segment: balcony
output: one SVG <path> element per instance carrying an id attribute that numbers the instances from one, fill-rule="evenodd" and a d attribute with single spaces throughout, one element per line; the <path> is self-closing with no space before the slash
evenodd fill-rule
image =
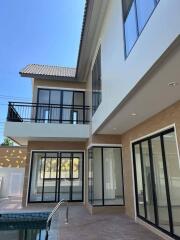
<path id="1" fill-rule="evenodd" d="M 8 109 L 7 121 L 5 125 L 5 136 L 9 137 L 15 141 L 25 146 L 29 140 L 35 141 L 46 140 L 52 141 L 53 140 L 59 141 L 64 140 L 80 140 L 78 141 L 85 140 L 89 137 L 89 107 L 80 105 L 63 105 L 51 104 L 37 103 L 15 102 L 9 102 Z"/>

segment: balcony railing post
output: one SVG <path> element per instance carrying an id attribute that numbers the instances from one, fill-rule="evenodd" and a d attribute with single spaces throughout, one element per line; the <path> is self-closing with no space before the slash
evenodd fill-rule
<path id="1" fill-rule="evenodd" d="M 11 110 L 11 102 L 8 103 L 8 108 L 7 121 L 10 121 L 10 116 L 11 112 L 10 108 Z"/>

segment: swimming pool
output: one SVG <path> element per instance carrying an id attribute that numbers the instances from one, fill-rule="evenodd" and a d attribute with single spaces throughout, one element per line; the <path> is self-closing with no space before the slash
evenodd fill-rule
<path id="1" fill-rule="evenodd" d="M 31 213 L 27 212 L 29 213 L 12 213 L 0 214 L 0 240 L 45 240 L 46 232 L 45 227 L 46 229 L 46 222 L 48 217 L 50 213 L 48 212 L 35 212 Z"/>

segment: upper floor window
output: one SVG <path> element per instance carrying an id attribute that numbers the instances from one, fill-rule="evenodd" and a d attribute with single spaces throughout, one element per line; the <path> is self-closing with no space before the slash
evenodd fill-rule
<path id="1" fill-rule="evenodd" d="M 122 0 L 123 8 L 124 26 L 125 44 L 125 48 L 126 56 L 129 54 L 135 43 L 142 31 L 144 27 L 151 15 L 156 6 L 160 0 Z"/>
<path id="2" fill-rule="evenodd" d="M 99 48 L 99 50 L 93 67 L 92 74 L 92 115 L 94 114 L 101 102 L 102 97 L 101 88 L 101 48 Z"/>
<path id="3" fill-rule="evenodd" d="M 38 92 L 37 102 L 39 103 L 37 114 L 38 119 L 41 119 L 42 122 L 53 122 L 70 123 L 75 124 L 79 123 L 83 123 L 85 119 L 85 113 L 84 109 L 85 105 L 85 99 L 84 92 L 82 91 L 61 90 L 55 89 L 39 89 Z M 44 104 L 46 105 L 41 105 Z"/>

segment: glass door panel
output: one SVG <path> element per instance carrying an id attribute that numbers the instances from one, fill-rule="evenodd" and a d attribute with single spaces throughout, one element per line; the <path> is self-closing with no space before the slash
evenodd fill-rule
<path id="1" fill-rule="evenodd" d="M 80 122 L 78 123 L 83 123 L 84 115 L 84 109 L 81 107 L 80 109 L 80 106 L 85 106 L 84 105 L 84 93 L 82 92 L 74 92 L 74 111 L 76 114 L 76 119 Z"/>
<path id="2" fill-rule="evenodd" d="M 38 121 L 43 122 L 48 122 L 49 118 L 49 105 L 48 107 L 50 96 L 50 91 L 48 90 L 43 89 L 39 89 L 38 96 L 38 101 L 39 105 L 37 109 L 37 117 Z"/>
<path id="3" fill-rule="evenodd" d="M 102 180 L 102 148 L 100 147 L 94 147 L 93 150 L 93 204 L 96 205 L 102 205 L 103 203 L 103 197 Z"/>
<path id="4" fill-rule="evenodd" d="M 178 151 L 176 145 L 176 139 L 174 131 L 169 133 L 163 136 L 165 151 L 166 162 L 168 175 L 169 188 L 170 192 L 170 197 L 172 210 L 172 214 L 174 229 L 174 233 L 179 236 L 180 236 L 180 164 L 180 160 L 178 157 Z"/>
<path id="5" fill-rule="evenodd" d="M 45 158 L 45 162 L 43 180 L 43 201 L 55 201 L 56 199 L 56 186 L 57 170 L 58 158 L 57 153 L 46 153 Z"/>
<path id="6" fill-rule="evenodd" d="M 113 148 L 107 147 L 109 148 L 104 147 L 106 148 L 103 148 L 103 156 L 104 176 L 104 205 L 118 205 L 123 204 L 123 194 L 122 177 L 122 173 L 121 168 L 122 170 L 121 157 L 121 152 L 120 148 Z"/>
<path id="7" fill-rule="evenodd" d="M 73 153 L 72 162 L 72 200 L 78 201 L 76 200 L 82 200 L 83 196 L 83 175 L 83 166 L 82 153 Z"/>
<path id="8" fill-rule="evenodd" d="M 62 122 L 65 123 L 71 123 L 71 115 L 73 108 L 74 101 L 73 100 L 73 92 L 71 91 L 63 91 L 63 103 L 62 118 Z"/>
<path id="9" fill-rule="evenodd" d="M 91 148 L 89 149 L 88 150 L 88 200 L 91 205 L 93 201 L 93 156 L 92 158 L 93 153 L 93 149 Z"/>
<path id="10" fill-rule="evenodd" d="M 44 153 L 38 152 L 40 153 L 33 153 L 32 156 L 31 177 L 30 182 L 30 186 L 29 201 L 32 202 L 37 202 L 42 201 L 43 180 L 44 170 L 45 153 Z"/>
<path id="11" fill-rule="evenodd" d="M 145 187 L 146 199 L 147 217 L 147 219 L 152 222 L 155 223 L 154 209 L 153 192 L 153 187 L 151 175 L 151 170 L 149 154 L 149 150 L 148 141 L 144 141 L 146 142 L 142 142 L 141 147 L 142 145 L 142 153 L 144 172 L 144 181 Z"/>
<path id="12" fill-rule="evenodd" d="M 48 179 L 44 179 L 44 183 L 43 194 L 43 201 L 50 201 L 54 202 L 55 201 L 56 189 L 56 180 Z"/>
<path id="13" fill-rule="evenodd" d="M 157 202 L 158 213 L 159 219 L 158 218 L 159 224 L 159 226 L 169 231 L 169 218 L 168 211 L 167 196 L 165 183 L 165 179 L 163 162 L 161 144 L 160 137 L 156 137 L 151 140 L 152 148 L 152 150 L 154 170 L 156 190 Z"/>
<path id="14" fill-rule="evenodd" d="M 135 150 L 135 164 L 136 174 L 136 178 L 137 196 L 138 212 L 140 216 L 145 217 L 144 200 L 144 194 L 143 185 L 142 172 L 141 159 L 140 150 L 140 146 L 141 145 L 137 144 L 135 146 L 134 152 Z"/>
<path id="15" fill-rule="evenodd" d="M 51 106 L 50 116 L 51 122 L 58 123 L 60 121 L 61 117 L 60 118 L 61 112 L 61 107 L 60 109 L 61 99 L 61 91 L 59 90 L 51 90 L 50 99 L 50 104 L 54 104 L 52 105 Z"/>
<path id="16" fill-rule="evenodd" d="M 60 199 L 62 199 L 70 201 L 71 199 L 71 170 L 70 172 L 71 166 L 71 158 L 65 157 L 61 157 L 60 162 L 61 160 L 61 165 L 60 182 Z"/>

